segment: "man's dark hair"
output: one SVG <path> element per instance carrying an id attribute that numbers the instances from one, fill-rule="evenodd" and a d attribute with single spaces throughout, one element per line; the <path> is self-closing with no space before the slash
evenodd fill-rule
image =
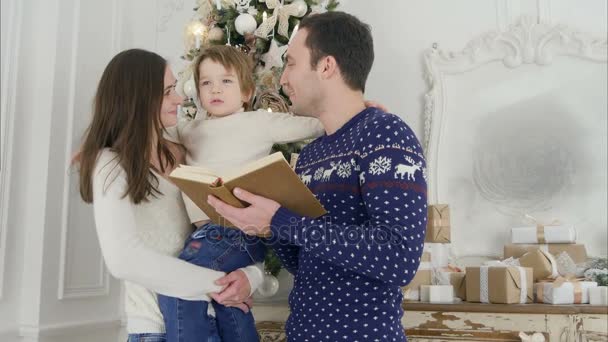
<path id="1" fill-rule="evenodd" d="M 315 67 L 321 58 L 328 56 L 333 56 L 338 64 L 343 79 L 351 89 L 364 91 L 366 81 L 374 60 L 373 41 L 370 27 L 354 16 L 343 12 L 333 11 L 307 16 L 301 22 L 298 28 L 307 30 L 308 34 L 305 44 L 311 51 L 311 67 Z"/>

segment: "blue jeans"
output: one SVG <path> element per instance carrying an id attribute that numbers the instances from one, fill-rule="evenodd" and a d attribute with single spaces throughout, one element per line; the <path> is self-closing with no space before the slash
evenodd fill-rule
<path id="1" fill-rule="evenodd" d="M 219 332 L 220 340 L 225 342 L 250 341 L 259 342 L 252 312 L 246 314 L 237 308 L 224 306 L 216 302 L 211 301 L 216 313 L 216 319 L 212 320 L 207 314 L 209 302 L 205 301 L 191 301 L 159 295 L 158 299 L 160 308 L 164 318 L 168 342 L 184 342 L 199 341 L 206 336 L 212 336 L 215 329 Z M 201 227 L 188 238 L 179 258 L 196 265 L 228 273 L 264 260 L 266 247 L 262 241 L 258 238 L 248 236 L 237 229 L 229 228 L 209 223 Z"/>
<path id="2" fill-rule="evenodd" d="M 130 334 L 129 333 L 127 342 L 166 342 L 166 335 L 162 333 L 141 333 L 139 334 Z"/>

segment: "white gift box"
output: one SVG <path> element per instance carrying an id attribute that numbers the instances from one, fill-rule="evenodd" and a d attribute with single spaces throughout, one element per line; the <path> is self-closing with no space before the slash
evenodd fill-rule
<path id="1" fill-rule="evenodd" d="M 557 288 L 553 282 L 546 282 L 536 283 L 534 286 L 534 290 L 536 302 L 552 304 L 589 304 L 590 290 L 597 287 L 597 283 L 588 281 L 580 281 L 578 282 L 564 282 L 559 286 Z"/>
<path id="2" fill-rule="evenodd" d="M 575 228 L 571 226 L 559 225 L 553 225 L 545 226 L 540 225 L 536 226 L 518 227 L 511 229 L 511 243 L 516 244 L 536 244 L 559 243 L 575 243 L 577 235 Z"/>
<path id="3" fill-rule="evenodd" d="M 420 301 L 424 302 L 437 303 L 453 303 L 454 299 L 453 292 L 453 285 L 420 285 Z"/>
<path id="4" fill-rule="evenodd" d="M 420 295 L 419 286 L 418 289 L 407 289 L 402 291 L 404 300 L 419 301 L 420 299 Z"/>
<path id="5" fill-rule="evenodd" d="M 608 305 L 608 287 L 606 286 L 599 286 L 597 287 L 589 288 L 589 303 L 592 305 L 600 305 L 604 306 Z"/>

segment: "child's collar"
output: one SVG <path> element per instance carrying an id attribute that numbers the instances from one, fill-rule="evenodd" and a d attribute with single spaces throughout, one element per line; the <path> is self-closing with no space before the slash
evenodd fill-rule
<path id="1" fill-rule="evenodd" d="M 225 116 L 218 117 L 211 115 L 207 112 L 205 112 L 206 118 L 208 120 L 214 120 L 227 117 L 235 114 L 244 112 L 245 111 L 244 107 L 241 107 L 240 109 L 233 113 Z"/>

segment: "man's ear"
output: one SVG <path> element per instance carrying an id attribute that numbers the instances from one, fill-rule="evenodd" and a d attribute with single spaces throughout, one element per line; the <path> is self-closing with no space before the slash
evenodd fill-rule
<path id="1" fill-rule="evenodd" d="M 339 71 L 337 63 L 334 57 L 332 56 L 326 56 L 322 58 L 321 58 L 318 63 L 318 69 L 320 73 L 322 79 L 328 79 L 336 75 Z"/>

